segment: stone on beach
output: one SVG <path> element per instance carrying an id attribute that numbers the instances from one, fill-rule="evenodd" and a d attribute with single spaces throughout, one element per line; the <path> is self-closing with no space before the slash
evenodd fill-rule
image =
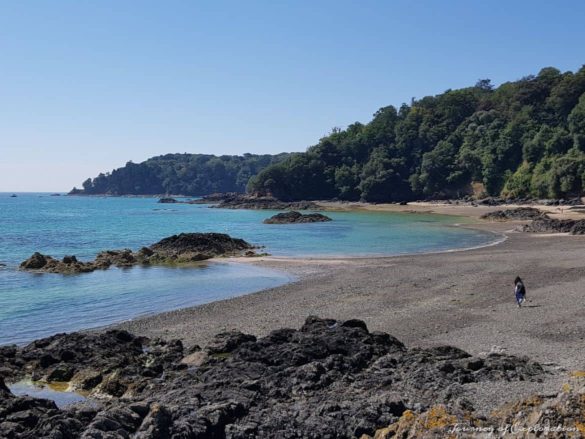
<path id="1" fill-rule="evenodd" d="M 481 216 L 482 219 L 486 219 L 496 221 L 521 220 L 548 219 L 548 215 L 540 210 L 536 208 L 528 207 L 520 207 L 518 208 L 506 209 L 489 212 Z"/>
<path id="2" fill-rule="evenodd" d="M 568 219 L 559 219 L 543 218 L 535 220 L 528 224 L 524 225 L 522 231 L 530 233 L 568 233 L 572 235 L 581 235 L 585 234 L 585 219 L 578 220 Z"/>

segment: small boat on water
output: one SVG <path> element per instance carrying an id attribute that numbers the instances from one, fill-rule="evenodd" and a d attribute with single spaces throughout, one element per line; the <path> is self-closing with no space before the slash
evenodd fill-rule
<path id="1" fill-rule="evenodd" d="M 9 196 L 13 198 L 17 197 L 17 195 L 16 194 L 12 194 L 12 195 Z"/>

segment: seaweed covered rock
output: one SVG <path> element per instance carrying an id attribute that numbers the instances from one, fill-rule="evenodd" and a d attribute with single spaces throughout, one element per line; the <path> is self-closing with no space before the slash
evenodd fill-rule
<path id="1" fill-rule="evenodd" d="M 324 215 L 319 213 L 303 214 L 297 211 L 291 211 L 277 214 L 263 221 L 264 224 L 287 224 L 304 223 L 325 222 L 332 221 L 332 219 Z"/>
<path id="2" fill-rule="evenodd" d="M 112 265 L 120 267 L 126 267 L 134 265 L 138 262 L 137 256 L 129 249 L 122 250 L 111 250 L 105 251 L 98 253 L 94 262 L 99 268 L 107 268 Z"/>
<path id="3" fill-rule="evenodd" d="M 487 213 L 481 216 L 480 218 L 495 221 L 524 220 L 547 219 L 549 218 L 545 213 L 538 209 L 530 207 L 522 207 L 518 208 L 499 210 Z"/>

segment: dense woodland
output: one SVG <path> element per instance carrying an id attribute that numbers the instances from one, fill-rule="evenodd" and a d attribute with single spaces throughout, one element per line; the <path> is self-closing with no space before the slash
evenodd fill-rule
<path id="1" fill-rule="evenodd" d="M 251 179 L 248 186 L 249 192 L 268 193 L 283 199 L 326 199 L 363 200 L 375 202 L 463 196 L 469 194 L 514 197 L 558 198 L 582 195 L 585 184 L 585 66 L 577 72 L 562 73 L 554 68 L 545 68 L 536 76 L 529 76 L 494 88 L 488 80 L 480 80 L 472 87 L 448 91 L 436 96 L 428 96 L 397 108 L 390 106 L 381 108 L 367 125 L 357 122 L 343 130 L 335 129 L 304 153 L 293 154 L 281 163 L 270 166 Z"/>
<path id="2" fill-rule="evenodd" d="M 199 195 L 217 192 L 242 192 L 246 189 L 252 193 L 273 195 L 284 200 L 337 199 L 378 202 L 477 195 L 502 196 L 508 198 L 560 198 L 582 195 L 585 190 L 585 66 L 575 73 L 565 72 L 549 67 L 541 70 L 539 74 L 493 87 L 489 79 L 480 80 L 472 87 L 448 91 L 436 96 L 428 96 L 397 108 L 390 106 L 381 108 L 367 124 L 355 122 L 343 130 L 335 129 L 304 153 L 269 155 L 222 156 L 182 154 L 170 154 L 153 158 L 139 164 L 129 163 L 124 167 L 83 182 L 83 194 L 176 194 Z"/>
<path id="3" fill-rule="evenodd" d="M 128 162 L 125 166 L 106 174 L 101 174 L 93 179 L 87 179 L 83 184 L 83 190 L 75 189 L 70 193 L 91 195 L 96 194 L 123 195 L 133 194 L 137 195 L 176 194 L 195 196 L 208 194 L 216 192 L 244 192 L 250 177 L 269 165 L 280 162 L 286 158 L 289 154 L 269 155 L 261 155 L 245 154 L 241 156 L 220 156 L 196 154 L 168 154 L 151 158 L 139 164 Z"/>

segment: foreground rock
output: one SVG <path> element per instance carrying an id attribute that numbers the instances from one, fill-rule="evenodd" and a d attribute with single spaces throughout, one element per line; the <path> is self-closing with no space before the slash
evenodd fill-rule
<path id="1" fill-rule="evenodd" d="M 280 213 L 273 216 L 263 221 L 264 224 L 287 224 L 304 223 L 325 222 L 332 221 L 332 219 L 326 216 L 319 213 L 305 214 L 295 211 L 290 212 Z"/>
<path id="2" fill-rule="evenodd" d="M 546 219 L 550 218 L 545 213 L 538 209 L 529 207 L 522 207 L 518 208 L 499 210 L 487 213 L 481 216 L 480 218 L 495 221 L 524 220 Z"/>
<path id="3" fill-rule="evenodd" d="M 402 438 L 438 438 L 452 437 L 470 439 L 481 437 L 496 437 L 533 438 L 542 437 L 558 439 L 573 438 L 581 438 L 585 433 L 584 415 L 585 411 L 585 372 L 580 371 L 572 373 L 562 391 L 555 395 L 535 395 L 523 400 L 509 403 L 494 410 L 489 417 L 476 416 L 469 408 L 440 404 L 434 405 L 422 413 L 416 413 L 407 409 L 398 421 L 382 429 L 377 430 L 373 437 L 377 439 Z M 363 435 L 361 439 L 372 439 L 370 435 Z"/>
<path id="4" fill-rule="evenodd" d="M 112 266 L 123 267 L 130 267 L 136 265 L 168 264 L 185 263 L 200 261 L 220 256 L 238 256 L 244 254 L 248 256 L 254 256 L 256 247 L 241 239 L 233 238 L 226 234 L 212 233 L 184 233 L 165 238 L 149 247 L 144 247 L 135 253 L 129 249 L 104 251 L 99 253 L 93 262 L 81 262 L 74 256 L 66 256 L 61 260 L 36 252 L 29 258 L 20 264 L 21 269 L 31 271 L 68 274 L 91 272 L 100 269 L 106 269 Z"/>
<path id="5" fill-rule="evenodd" d="M 123 331 L 110 331 L 100 335 L 82 334 L 59 335 L 35 342 L 24 348 L 0 347 L 0 367 L 7 383 L 29 374 L 37 379 L 67 381 L 86 390 L 90 396 L 101 397 L 97 404 L 58 409 L 48 401 L 12 396 L 5 386 L 0 386 L 0 430 L 7 437 L 104 438 L 108 437 L 165 438 L 351 438 L 375 434 L 377 430 L 399 423 L 406 416 L 422 416 L 439 404 L 448 413 L 464 410 L 473 415 L 474 407 L 467 401 L 468 383 L 540 380 L 545 373 L 541 365 L 526 359 L 494 353 L 480 359 L 454 347 L 445 346 L 427 349 L 408 349 L 399 341 L 386 333 L 369 332 L 364 322 L 357 320 L 339 321 L 309 317 L 301 330 L 279 329 L 260 339 L 235 331 L 220 334 L 206 348 L 185 350 L 179 341 L 146 340 Z"/>
<path id="6" fill-rule="evenodd" d="M 585 234 L 585 220 L 560 219 L 543 218 L 543 219 L 534 220 L 530 224 L 524 225 L 522 231 L 530 233 L 568 233 L 572 235 L 581 235 Z"/>

